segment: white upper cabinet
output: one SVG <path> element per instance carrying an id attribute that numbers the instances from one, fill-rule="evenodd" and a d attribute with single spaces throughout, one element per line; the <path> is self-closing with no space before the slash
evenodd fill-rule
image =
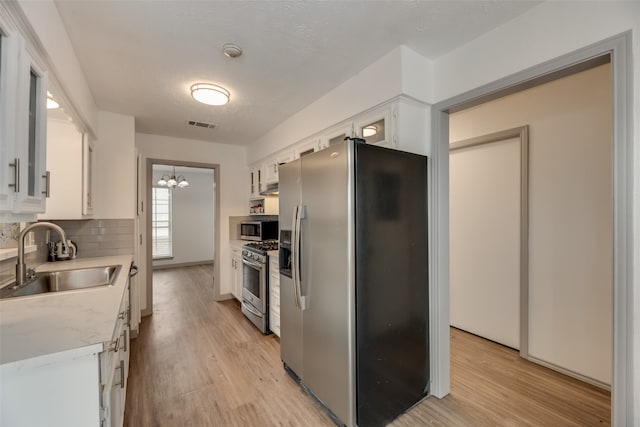
<path id="1" fill-rule="evenodd" d="M 277 160 L 273 159 L 263 165 L 263 169 L 265 184 L 277 183 L 279 178 L 278 173 L 278 164 Z"/>
<path id="2" fill-rule="evenodd" d="M 263 171 L 264 181 L 265 185 L 278 183 L 279 177 L 278 167 L 291 161 L 294 160 L 294 151 L 290 150 L 279 154 L 265 163 L 263 166 Z"/>
<path id="3" fill-rule="evenodd" d="M 355 136 L 364 139 L 367 144 L 371 144 L 383 146 L 391 148 L 397 148 L 397 143 L 394 131 L 394 127 L 396 116 L 396 104 L 388 104 L 357 117 L 354 124 L 355 130 Z"/>
<path id="4" fill-rule="evenodd" d="M 36 213 L 45 212 L 45 202 L 49 187 L 49 175 L 46 171 L 46 108 L 48 75 L 45 69 L 37 63 L 24 47 L 24 43 L 19 35 L 0 30 L 3 34 L 1 55 L 2 59 L 0 74 L 1 85 L 0 90 L 0 116 L 2 132 L 1 147 L 2 159 L 8 163 L 3 168 L 0 196 L 0 217 L 15 220 L 34 220 Z"/>
<path id="5" fill-rule="evenodd" d="M 353 136 L 353 122 L 348 122 L 339 125 L 331 127 L 322 133 L 320 138 L 321 148 L 323 149 L 341 142 L 345 140 L 345 138 Z"/>
<path id="6" fill-rule="evenodd" d="M 82 152 L 83 156 L 82 171 L 82 213 L 83 217 L 92 216 L 94 207 L 94 180 L 93 176 L 94 172 L 95 152 L 95 148 L 88 134 L 84 133 L 83 136 L 83 145 Z"/>
<path id="7" fill-rule="evenodd" d="M 250 170 L 250 198 L 259 198 L 263 187 L 263 175 L 262 168 L 258 167 Z"/>
<path id="8" fill-rule="evenodd" d="M 306 155 L 311 154 L 318 151 L 322 149 L 322 147 L 320 143 L 320 139 L 318 137 L 314 137 L 303 141 L 296 145 L 294 149 L 294 159 L 297 159 Z"/>
<path id="9" fill-rule="evenodd" d="M 347 119 L 300 141 L 287 151 L 282 151 L 277 154 L 272 154 L 260 167 L 251 169 L 251 198 L 259 197 L 260 192 L 270 185 L 278 182 L 278 166 L 300 158 L 339 143 L 348 138 L 356 137 L 364 139 L 366 143 L 425 155 L 429 155 L 428 150 L 430 110 L 428 105 L 401 95 L 386 102 Z"/>
<path id="10" fill-rule="evenodd" d="M 14 166 L 16 155 L 16 146 L 14 142 L 16 137 L 16 110 L 18 72 L 19 50 L 22 46 L 22 40 L 15 34 L 9 34 L 0 26 L 0 157 L 2 163 L 0 179 L 0 211 L 11 211 L 13 207 L 16 180 L 19 180 L 19 172 Z"/>
<path id="11" fill-rule="evenodd" d="M 50 188 L 50 194 L 45 213 L 39 215 L 37 219 L 82 219 L 90 217 L 92 213 L 92 176 L 93 148 L 87 135 L 80 132 L 60 111 L 50 109 L 47 127 L 47 167 L 52 178 Z"/>

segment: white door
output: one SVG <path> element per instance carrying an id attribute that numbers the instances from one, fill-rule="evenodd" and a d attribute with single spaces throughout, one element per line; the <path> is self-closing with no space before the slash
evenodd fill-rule
<path id="1" fill-rule="evenodd" d="M 520 247 L 521 191 L 520 138 L 513 138 L 454 150 L 450 155 L 450 321 L 453 326 L 516 349 L 520 348 Z"/>

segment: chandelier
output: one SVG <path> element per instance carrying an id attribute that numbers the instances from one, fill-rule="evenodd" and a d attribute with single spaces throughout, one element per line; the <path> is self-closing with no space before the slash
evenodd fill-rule
<path id="1" fill-rule="evenodd" d="M 173 168 L 173 173 L 170 177 L 167 173 L 167 175 L 163 175 L 157 182 L 158 185 L 164 187 L 173 188 L 177 187 L 182 188 L 189 186 L 189 182 L 185 178 L 183 175 L 176 177 L 175 166 Z"/>

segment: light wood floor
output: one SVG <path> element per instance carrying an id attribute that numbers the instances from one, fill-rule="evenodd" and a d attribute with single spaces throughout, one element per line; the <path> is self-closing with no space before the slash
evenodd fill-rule
<path id="1" fill-rule="evenodd" d="M 242 315 L 235 301 L 214 302 L 211 297 L 211 268 L 195 266 L 154 272 L 154 315 L 143 320 L 138 338 L 132 342 L 130 372 L 125 415 L 125 426 L 234 426 L 243 427 L 296 426 L 330 427 L 334 425 L 283 370 L 279 353 L 279 341 L 274 335 L 264 336 Z M 515 351 L 463 332 L 451 329 L 452 392 L 444 399 L 429 398 L 393 423 L 393 427 L 440 426 L 610 426 L 610 398 L 608 393 L 521 359 Z"/>

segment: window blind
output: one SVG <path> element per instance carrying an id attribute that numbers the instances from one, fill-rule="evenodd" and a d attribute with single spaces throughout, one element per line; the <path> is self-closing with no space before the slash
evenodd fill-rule
<path id="1" fill-rule="evenodd" d="M 172 247 L 171 202 L 171 192 L 168 188 L 154 187 L 152 195 L 152 257 L 157 258 L 172 257 Z"/>

